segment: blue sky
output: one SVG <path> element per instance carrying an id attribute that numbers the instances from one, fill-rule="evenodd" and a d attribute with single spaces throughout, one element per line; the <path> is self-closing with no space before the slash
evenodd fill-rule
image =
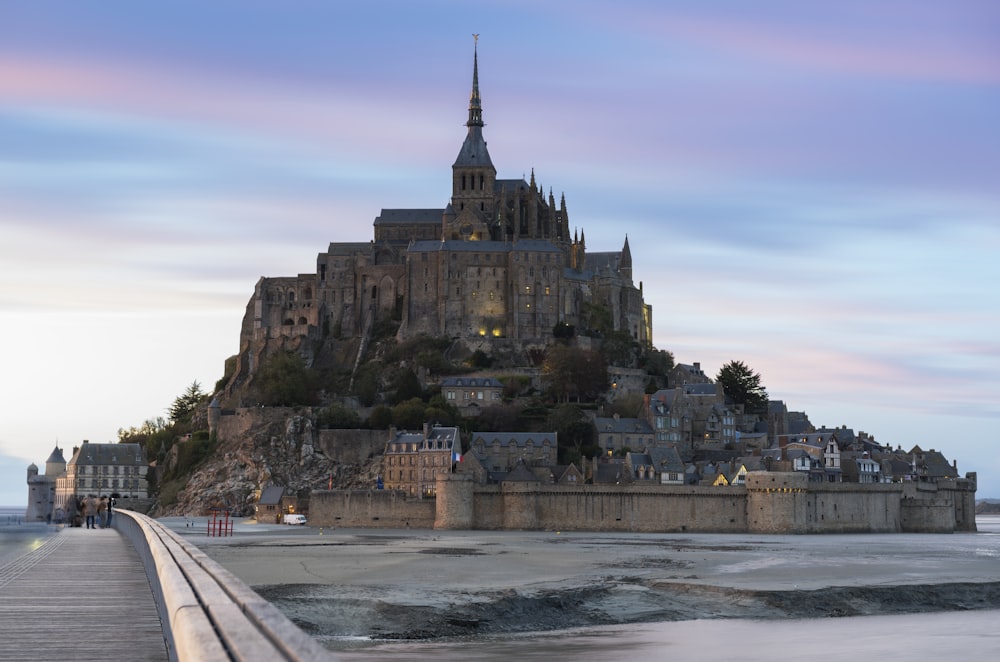
<path id="1" fill-rule="evenodd" d="M 1000 5 L 987 1 L 792 2 L 383 2 L 351 3 L 258 0 L 155 3 L 37 0 L 0 9 L 0 360 L 5 376 L 0 382 L 0 503 L 22 503 L 24 466 L 43 462 L 53 447 L 116 439 L 117 430 L 160 415 L 194 379 L 210 390 L 237 346 L 243 310 L 258 278 L 312 272 L 316 255 L 332 241 L 366 241 L 381 207 L 443 207 L 450 192 L 450 166 L 464 137 L 474 32 L 478 34 L 486 138 L 501 178 L 531 174 L 566 200 L 572 225 L 585 230 L 590 250 L 617 250 L 628 232 L 636 273 L 654 310 L 654 343 L 713 374 L 730 359 L 742 360 L 760 373 L 769 392 L 820 425 L 847 425 L 891 444 L 939 449 L 980 478 L 980 496 L 1000 497 L 1000 294 Z"/>

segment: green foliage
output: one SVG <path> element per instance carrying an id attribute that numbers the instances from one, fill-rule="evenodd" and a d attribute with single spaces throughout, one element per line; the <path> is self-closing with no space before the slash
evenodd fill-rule
<path id="1" fill-rule="evenodd" d="M 393 401 L 399 403 L 416 398 L 423 399 L 423 390 L 415 373 L 409 369 L 402 369 L 396 376 L 393 386 L 395 390 Z"/>
<path id="2" fill-rule="evenodd" d="M 408 360 L 423 354 L 435 354 L 439 356 L 449 348 L 451 341 L 445 337 L 436 337 L 421 335 L 398 344 L 386 352 L 384 360 L 387 364 L 398 363 L 404 360 Z"/>
<path id="3" fill-rule="evenodd" d="M 160 485 L 159 496 L 160 506 L 169 506 L 176 503 L 178 493 L 185 487 L 188 481 L 188 476 L 164 482 Z"/>
<path id="4" fill-rule="evenodd" d="M 489 368 L 493 363 L 493 359 L 487 354 L 480 349 L 476 349 L 466 362 L 469 367 L 476 369 L 482 369 Z"/>
<path id="5" fill-rule="evenodd" d="M 176 398 L 168 411 L 171 422 L 176 423 L 189 421 L 196 407 L 201 401 L 207 397 L 201 390 L 200 385 L 196 380 L 188 387 L 184 393 Z"/>
<path id="6" fill-rule="evenodd" d="M 426 420 L 425 415 L 426 404 L 419 398 L 414 398 L 398 404 L 392 408 L 392 417 L 394 425 L 401 429 L 414 430 L 421 429 Z"/>
<path id="7" fill-rule="evenodd" d="M 576 400 L 594 400 L 608 389 L 609 384 L 606 361 L 600 353 L 573 347 L 556 345 L 549 348 L 543 367 L 543 375 L 548 392 L 559 401 L 567 402 L 572 398 Z"/>
<path id="8" fill-rule="evenodd" d="M 379 405 L 372 410 L 367 422 L 367 427 L 371 429 L 388 429 L 393 423 L 393 414 L 391 409 L 387 406 L 383 405 Z"/>
<path id="9" fill-rule="evenodd" d="M 743 405 L 745 413 L 766 417 L 768 405 L 768 394 L 761 382 L 761 375 L 754 371 L 741 361 L 733 360 L 723 366 L 716 377 L 716 381 L 722 384 L 728 403 Z"/>
<path id="10" fill-rule="evenodd" d="M 454 425 L 455 417 L 447 410 L 443 408 L 431 406 L 427 406 L 423 412 L 423 416 L 424 420 L 433 423 L 439 424 L 443 426 L 449 426 Z"/>
<path id="11" fill-rule="evenodd" d="M 546 428 L 558 432 L 558 445 L 559 463 L 566 464 L 572 462 L 577 462 L 584 457 L 590 457 L 599 453 L 596 441 L 596 432 L 593 425 L 580 408 L 573 405 L 564 405 L 550 410 L 546 422 Z"/>
<path id="12" fill-rule="evenodd" d="M 673 354 L 666 350 L 658 350 L 654 348 L 646 351 L 640 359 L 640 366 L 645 369 L 648 374 L 658 376 L 667 376 L 670 371 L 675 367 L 675 360 Z"/>
<path id="13" fill-rule="evenodd" d="M 503 396 L 506 399 L 511 399 L 526 394 L 531 385 L 531 378 L 526 375 L 508 375 L 497 378 L 504 385 Z"/>
<path id="14" fill-rule="evenodd" d="M 372 406 L 375 402 L 378 395 L 379 387 L 377 375 L 373 365 L 369 364 L 360 368 L 355 376 L 353 390 L 360 402 L 364 406 Z"/>
<path id="15" fill-rule="evenodd" d="M 262 406 L 280 406 L 313 405 L 316 399 L 317 377 L 315 372 L 307 369 L 304 361 L 299 354 L 289 351 L 279 351 L 265 358 L 254 377 L 251 389 L 256 401 Z"/>
<path id="16" fill-rule="evenodd" d="M 141 426 L 118 430 L 119 443 L 137 443 L 141 445 L 148 459 L 157 459 L 161 448 L 167 449 L 172 445 L 176 435 L 173 426 L 168 424 L 165 419 L 159 417 L 154 419 L 148 419 Z"/>
<path id="17" fill-rule="evenodd" d="M 588 335 L 598 337 L 603 337 L 614 329 L 612 317 L 610 310 L 604 305 L 597 303 L 584 303 L 581 308 L 581 331 Z"/>
<path id="18" fill-rule="evenodd" d="M 636 418 L 641 415 L 644 399 L 640 394 L 634 393 L 629 395 L 618 397 L 607 405 L 604 416 L 612 416 L 616 414 L 623 418 Z"/>
<path id="19" fill-rule="evenodd" d="M 524 409 L 515 405 L 494 405 L 483 408 L 475 421 L 474 427 L 476 431 L 506 431 L 515 432 L 526 431 L 526 423 L 530 420 L 522 415 Z"/>
<path id="20" fill-rule="evenodd" d="M 339 404 L 335 403 L 322 409 L 317 412 L 317 427 L 321 429 L 353 429 L 360 428 L 362 423 L 357 411 Z"/>
<path id="21" fill-rule="evenodd" d="M 609 330 L 604 333 L 601 345 L 601 352 L 609 365 L 631 367 L 635 365 L 640 351 L 640 346 L 627 331 L 619 330 Z"/>

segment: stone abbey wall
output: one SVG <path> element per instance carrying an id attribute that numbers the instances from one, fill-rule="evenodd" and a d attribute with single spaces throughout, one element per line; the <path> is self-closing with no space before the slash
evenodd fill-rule
<path id="1" fill-rule="evenodd" d="M 809 484 L 804 474 L 755 471 L 747 475 L 747 486 L 565 486 L 516 481 L 499 485 L 475 485 L 469 475 L 449 474 L 438 479 L 436 499 L 409 498 L 395 491 L 349 491 L 313 492 L 309 521 L 316 526 L 387 527 L 414 527 L 448 529 L 606 531 L 632 532 L 809 533 L 930 532 L 974 531 L 974 479 L 946 481 L 941 484 Z"/>

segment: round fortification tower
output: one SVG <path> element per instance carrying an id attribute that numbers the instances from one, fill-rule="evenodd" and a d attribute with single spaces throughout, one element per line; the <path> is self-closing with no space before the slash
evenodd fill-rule
<path id="1" fill-rule="evenodd" d="M 436 478 L 436 507 L 434 529 L 473 529 L 473 478 L 471 474 L 461 473 L 449 473 L 440 475 Z"/>

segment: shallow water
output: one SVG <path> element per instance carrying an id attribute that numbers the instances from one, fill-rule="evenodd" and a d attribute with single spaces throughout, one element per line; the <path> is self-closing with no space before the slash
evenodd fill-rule
<path id="1" fill-rule="evenodd" d="M 719 619 L 603 627 L 469 641 L 420 643 L 323 642 L 342 660 L 435 660 L 439 661 L 478 660 L 498 662 L 563 659 L 583 662 L 666 659 L 676 660 L 770 662 L 777 659 L 846 660 L 863 658 L 889 662 L 952 658 L 956 655 L 975 655 L 994 660 L 1000 652 L 1000 610 L 904 615 L 770 621 Z"/>
<path id="2" fill-rule="evenodd" d="M 813 619 L 753 620 L 747 619 L 719 619 L 647 623 L 511 635 L 498 635 L 458 641 L 377 642 L 364 639 L 328 639 L 322 642 L 343 660 L 436 660 L 442 662 L 465 660 L 493 661 L 570 659 L 584 662 L 657 659 L 768 662 L 779 659 L 842 660 L 862 657 L 887 662 L 953 658 L 957 655 L 975 655 L 987 659 L 1000 659 L 1000 610 L 967 611 Z M 984 581 L 1000 581 L 1000 516 L 977 517 L 976 554 L 997 559 L 996 572 L 980 578 Z M 836 546 L 841 538 L 832 536 L 809 541 L 814 544 L 820 539 Z M 931 537 L 936 546 L 941 538 Z"/>
<path id="3" fill-rule="evenodd" d="M 14 508 L 0 507 L 0 567 L 35 549 L 59 529 L 43 523 L 24 523 L 25 508 Z"/>

